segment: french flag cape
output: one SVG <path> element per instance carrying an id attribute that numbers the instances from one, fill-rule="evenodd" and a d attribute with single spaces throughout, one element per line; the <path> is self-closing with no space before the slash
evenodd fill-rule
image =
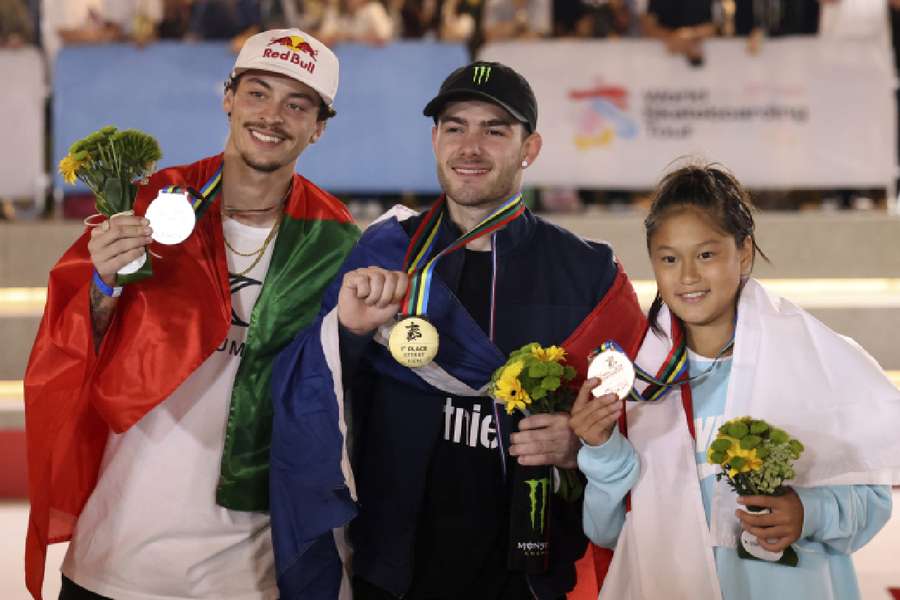
<path id="1" fill-rule="evenodd" d="M 357 513 L 355 484 L 348 453 L 348 435 L 338 337 L 337 300 L 343 274 L 361 267 L 377 266 L 400 271 L 410 239 L 392 211 L 368 228 L 348 257 L 339 274 L 325 294 L 319 319 L 300 334 L 275 362 L 271 390 L 274 406 L 270 485 L 272 528 L 278 584 L 283 599 L 330 599 L 349 596 L 350 549 L 345 542 L 344 528 Z M 493 344 L 442 281 L 435 276 L 430 293 L 428 318 L 440 334 L 440 349 L 434 362 L 423 368 L 409 369 L 395 362 L 386 347 L 390 325 L 380 327 L 367 357 L 375 371 L 424 391 L 437 388 L 456 395 L 482 396 L 493 372 L 506 361 L 506 356 Z M 633 359 L 647 323 L 625 272 L 619 265 L 616 278 L 604 297 L 563 344 L 570 364 L 578 371 L 578 385 L 585 377 L 588 355 L 604 341 L 615 340 Z M 605 572 L 610 554 L 600 548 L 600 570 Z"/>

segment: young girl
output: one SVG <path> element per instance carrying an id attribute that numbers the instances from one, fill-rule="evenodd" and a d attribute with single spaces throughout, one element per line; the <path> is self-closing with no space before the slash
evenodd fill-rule
<path id="1" fill-rule="evenodd" d="M 850 554 L 868 542 L 890 518 L 892 483 L 900 483 L 900 394 L 866 353 L 786 300 L 772 296 L 749 275 L 758 249 L 746 193 L 732 176 L 720 168 L 688 166 L 663 178 L 645 223 L 648 248 L 659 291 L 648 316 L 650 326 L 635 363 L 656 375 L 682 339 L 686 339 L 689 382 L 673 387 L 657 402 L 621 402 L 613 395 L 594 399 L 590 393 L 600 380 L 586 380 L 573 407 L 571 425 L 583 442 L 577 462 L 588 479 L 584 508 L 584 531 L 595 544 L 616 550 L 600 595 L 601 600 L 856 599 L 859 593 Z M 783 496 L 737 497 L 706 462 L 707 450 L 723 421 L 746 415 L 765 420 L 800 440 L 807 448 L 795 465 L 797 476 Z M 761 547 L 774 553 L 793 545 L 800 558 L 796 567 L 739 558 L 735 547 L 742 528 L 758 537 Z M 770 515 L 753 515 L 741 509 L 748 504 L 770 508 Z M 625 409 L 625 436 L 614 427 Z"/>

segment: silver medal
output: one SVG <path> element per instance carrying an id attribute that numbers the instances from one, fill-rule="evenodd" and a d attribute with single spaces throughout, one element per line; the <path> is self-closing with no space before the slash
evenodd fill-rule
<path id="1" fill-rule="evenodd" d="M 150 222 L 152 230 L 152 239 L 162 244 L 169 245 L 179 244 L 188 238 L 193 230 L 196 222 L 196 216 L 186 194 L 181 192 L 174 193 L 166 192 L 160 192 L 147 209 L 145 216 Z"/>
<path id="2" fill-rule="evenodd" d="M 633 364 L 625 354 L 616 350 L 605 350 L 593 358 L 588 367 L 587 378 L 601 378 L 601 384 L 592 390 L 593 396 L 598 397 L 612 393 L 623 399 L 628 395 L 634 385 L 635 373 Z"/>

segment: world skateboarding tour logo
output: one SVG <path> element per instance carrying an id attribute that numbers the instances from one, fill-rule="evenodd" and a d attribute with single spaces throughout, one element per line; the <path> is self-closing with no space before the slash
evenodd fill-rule
<path id="1" fill-rule="evenodd" d="M 263 58 L 277 58 L 296 65 L 312 74 L 314 72 L 319 51 L 315 49 L 302 36 L 285 36 L 283 37 L 273 38 L 266 47 L 263 53 Z M 311 60 L 304 60 L 303 54 Z M 270 47 L 276 46 L 275 50 Z M 284 48 L 284 52 L 279 50 Z"/>
<path id="2" fill-rule="evenodd" d="M 609 146 L 616 139 L 634 139 L 638 133 L 638 125 L 632 116 L 628 114 L 628 90 L 619 86 L 599 85 L 588 89 L 569 91 L 569 99 L 580 102 L 581 106 L 578 112 L 576 130 L 573 141 L 578 150 L 587 150 L 593 147 Z"/>
<path id="3" fill-rule="evenodd" d="M 524 481 L 530 492 L 531 520 L 532 527 L 535 531 L 544 532 L 546 508 L 548 498 L 549 478 L 543 478 Z"/>

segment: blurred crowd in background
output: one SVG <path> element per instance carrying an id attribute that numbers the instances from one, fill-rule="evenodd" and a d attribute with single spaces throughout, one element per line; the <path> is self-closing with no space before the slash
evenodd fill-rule
<path id="1" fill-rule="evenodd" d="M 614 38 L 639 37 L 656 39 L 672 53 L 682 55 L 692 65 L 703 68 L 705 40 L 720 36 L 746 38 L 747 53 L 757 53 L 769 38 L 798 35 L 877 39 L 894 48 L 895 65 L 900 63 L 900 0 L 0 0 L 0 49 L 34 45 L 42 49 L 52 70 L 53 59 L 62 46 L 127 42 L 145 46 L 159 40 L 228 40 L 236 52 L 247 37 L 268 28 L 299 27 L 330 45 L 351 42 L 381 46 L 398 39 L 430 39 L 465 43 L 473 55 L 485 43 L 506 40 L 550 38 Z M 758 203 L 793 209 L 808 202 L 835 208 L 869 208 L 883 202 L 884 191 L 848 190 L 837 190 L 806 199 L 803 192 L 783 191 L 757 194 Z M 641 195 L 611 190 L 542 190 L 545 209 L 576 210 L 585 203 L 601 202 L 614 208 L 631 206 Z"/>

